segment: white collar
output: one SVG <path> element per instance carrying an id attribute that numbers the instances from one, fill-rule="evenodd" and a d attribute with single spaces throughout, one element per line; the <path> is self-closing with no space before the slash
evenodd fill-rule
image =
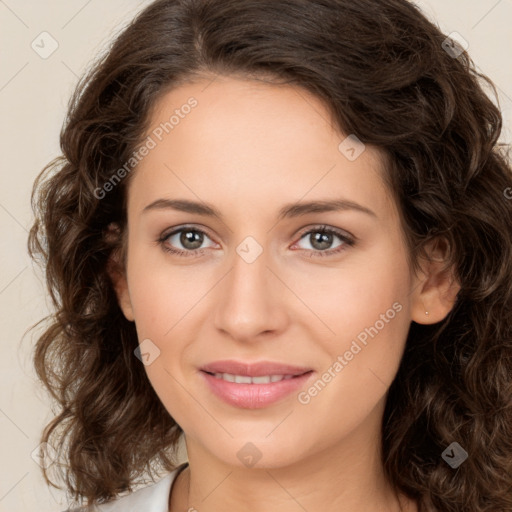
<path id="1" fill-rule="evenodd" d="M 107 503 L 97 505 L 94 507 L 85 507 L 64 511 L 67 512 L 169 512 L 169 498 L 172 485 L 178 475 L 189 463 L 183 463 L 170 473 L 169 473 L 157 482 L 136 490 L 130 494 L 120 497 Z"/>

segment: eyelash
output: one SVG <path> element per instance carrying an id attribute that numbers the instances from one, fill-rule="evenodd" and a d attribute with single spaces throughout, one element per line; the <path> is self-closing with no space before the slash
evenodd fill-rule
<path id="1" fill-rule="evenodd" d="M 346 246 L 351 247 L 355 245 L 355 240 L 347 236 L 337 229 L 322 225 L 318 225 L 301 234 L 299 241 L 303 239 L 307 235 L 314 233 L 331 234 L 337 236 L 343 243 L 338 248 L 323 251 L 317 250 L 308 250 L 312 251 L 310 257 L 324 257 L 336 255 L 346 250 Z M 191 232 L 200 233 L 210 238 L 206 232 L 198 228 L 186 226 L 183 226 L 178 229 L 176 229 L 169 233 L 161 235 L 157 241 L 161 246 L 164 251 L 180 256 L 187 257 L 199 257 L 205 253 L 205 249 L 185 250 L 173 249 L 164 243 L 172 236 L 178 233 L 189 231 Z"/>

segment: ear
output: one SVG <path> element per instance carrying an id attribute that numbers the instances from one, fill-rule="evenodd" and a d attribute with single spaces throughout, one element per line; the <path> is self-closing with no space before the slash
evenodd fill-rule
<path id="1" fill-rule="evenodd" d="M 434 324 L 444 319 L 452 309 L 461 286 L 456 279 L 454 268 L 446 268 L 450 254 L 450 247 L 448 241 L 444 238 L 435 238 L 427 244 L 425 248 L 429 259 L 421 258 L 421 270 L 415 278 L 413 285 L 411 313 L 411 319 L 420 324 Z"/>
<path id="2" fill-rule="evenodd" d="M 122 248 L 117 248 L 112 251 L 107 263 L 107 270 L 113 285 L 118 301 L 118 303 L 126 319 L 130 321 L 134 321 L 134 315 L 129 293 L 128 285 L 126 275 L 126 269 L 121 256 L 122 252 Z M 117 224 L 111 223 L 108 227 L 105 235 L 107 239 L 112 240 L 112 236 L 117 239 L 121 236 L 119 227 Z"/>

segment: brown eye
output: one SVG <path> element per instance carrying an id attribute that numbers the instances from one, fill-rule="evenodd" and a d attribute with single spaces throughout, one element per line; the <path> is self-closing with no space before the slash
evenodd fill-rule
<path id="1" fill-rule="evenodd" d="M 178 239 L 180 243 L 185 249 L 192 250 L 198 249 L 202 245 L 204 238 L 204 234 L 200 232 L 193 230 L 183 230 L 179 232 L 179 237 Z"/>
<path id="2" fill-rule="evenodd" d="M 305 250 L 311 251 L 311 256 L 326 256 L 336 254 L 341 252 L 347 248 L 347 246 L 352 246 L 355 244 L 354 240 L 343 233 L 333 228 L 322 226 L 310 230 L 302 234 L 300 240 L 305 240 L 309 242 L 310 247 L 306 247 Z M 334 245 L 336 238 L 341 241 L 335 245 Z"/>
<path id="3" fill-rule="evenodd" d="M 206 239 L 210 239 L 208 235 L 203 231 L 197 228 L 187 227 L 181 227 L 161 236 L 158 241 L 159 241 L 165 251 L 184 256 L 201 255 L 204 251 L 202 246 Z"/>

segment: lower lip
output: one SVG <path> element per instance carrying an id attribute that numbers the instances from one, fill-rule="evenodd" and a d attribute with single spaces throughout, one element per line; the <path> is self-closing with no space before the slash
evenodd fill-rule
<path id="1" fill-rule="evenodd" d="M 229 382 L 201 370 L 203 377 L 214 394 L 230 405 L 242 408 L 251 409 L 263 408 L 272 404 L 278 401 L 284 397 L 298 390 L 305 385 L 306 381 L 311 378 L 313 371 L 288 379 L 266 384 L 242 384 Z"/>

